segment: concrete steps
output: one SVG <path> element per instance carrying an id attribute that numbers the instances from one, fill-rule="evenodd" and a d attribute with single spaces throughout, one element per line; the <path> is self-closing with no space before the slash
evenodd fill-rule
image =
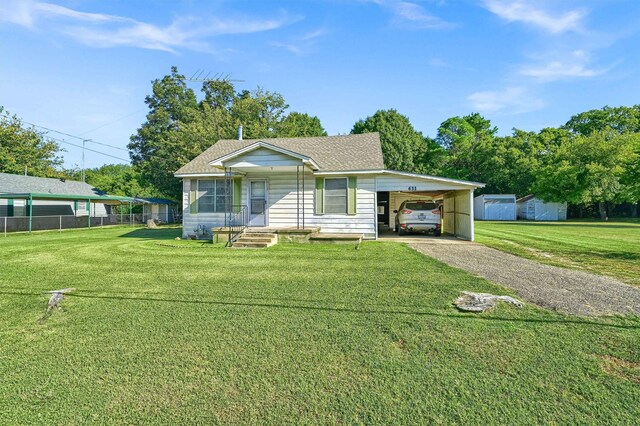
<path id="1" fill-rule="evenodd" d="M 343 244 L 360 244 L 363 238 L 363 234 L 344 234 L 322 233 L 317 232 L 311 235 L 309 239 L 309 243 L 320 243 Z"/>
<path id="2" fill-rule="evenodd" d="M 266 248 L 274 245 L 277 243 L 278 239 L 277 235 L 273 233 L 259 232 L 245 232 L 233 243 L 232 248 Z"/>

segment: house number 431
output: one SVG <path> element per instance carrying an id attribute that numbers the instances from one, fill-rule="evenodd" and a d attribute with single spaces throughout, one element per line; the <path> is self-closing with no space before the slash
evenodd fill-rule
<path id="1" fill-rule="evenodd" d="M 415 186 L 409 186 L 408 189 L 409 191 L 413 191 L 417 190 L 417 187 Z"/>

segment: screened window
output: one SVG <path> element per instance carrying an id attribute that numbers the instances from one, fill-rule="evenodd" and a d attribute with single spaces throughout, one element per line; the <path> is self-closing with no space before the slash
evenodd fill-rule
<path id="1" fill-rule="evenodd" d="M 325 213 L 343 214 L 347 214 L 347 178 L 326 178 L 325 181 L 324 195 L 325 199 Z"/>
<path id="2" fill-rule="evenodd" d="M 225 212 L 226 201 L 227 193 L 229 197 L 229 204 L 232 205 L 232 196 L 233 192 L 232 183 L 226 179 L 217 179 L 215 180 L 198 180 L 197 201 L 198 199 L 198 212 L 209 213 L 221 213 Z"/>

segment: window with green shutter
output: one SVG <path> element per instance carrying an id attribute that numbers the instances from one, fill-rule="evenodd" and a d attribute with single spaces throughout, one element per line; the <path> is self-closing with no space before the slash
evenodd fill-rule
<path id="1" fill-rule="evenodd" d="M 357 202 L 356 198 L 357 190 L 357 178 L 354 176 L 350 177 L 323 178 L 321 177 L 316 178 L 315 203 L 315 214 L 342 214 L 355 215 L 357 212 Z"/>

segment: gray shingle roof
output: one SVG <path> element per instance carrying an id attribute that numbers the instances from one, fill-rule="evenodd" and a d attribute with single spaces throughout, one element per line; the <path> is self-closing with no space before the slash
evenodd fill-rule
<path id="1" fill-rule="evenodd" d="M 74 195 L 87 196 L 106 195 L 104 192 L 86 183 L 72 180 L 67 180 L 64 182 L 59 179 L 28 176 L 0 173 L 0 193 L 36 193 L 51 194 Z"/>
<path id="2" fill-rule="evenodd" d="M 220 140 L 197 157 L 179 169 L 175 174 L 208 173 L 221 171 L 209 165 L 211 161 L 258 142 L 264 142 L 309 157 L 314 160 L 322 171 L 379 170 L 384 168 L 379 132 L 363 134 L 331 136 L 323 137 L 287 138 L 271 138 L 246 140 Z"/>

